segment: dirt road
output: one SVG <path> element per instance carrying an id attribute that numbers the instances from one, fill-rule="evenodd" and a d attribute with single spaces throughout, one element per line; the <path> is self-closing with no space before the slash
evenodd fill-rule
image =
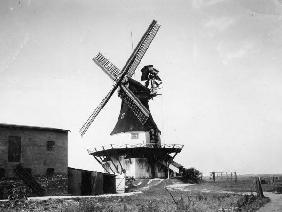
<path id="1" fill-rule="evenodd" d="M 276 194 L 268 192 L 264 192 L 264 195 L 270 198 L 270 202 L 265 205 L 265 206 L 261 208 L 256 212 L 281 212 L 282 210 L 282 194 Z"/>

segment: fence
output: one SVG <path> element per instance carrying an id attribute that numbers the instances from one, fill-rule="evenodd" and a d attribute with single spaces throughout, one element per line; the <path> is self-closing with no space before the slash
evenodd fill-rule
<path id="1" fill-rule="evenodd" d="M 225 180 L 237 182 L 237 172 L 218 172 L 212 171 L 214 172 L 210 172 L 210 180 L 214 181 L 212 182 Z"/>

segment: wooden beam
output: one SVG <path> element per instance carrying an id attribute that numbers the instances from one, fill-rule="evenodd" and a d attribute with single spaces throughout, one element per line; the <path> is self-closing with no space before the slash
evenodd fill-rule
<path id="1" fill-rule="evenodd" d="M 108 162 L 107 160 L 104 159 L 106 158 L 102 159 L 106 161 L 105 162 L 109 167 L 113 174 L 115 173 L 111 167 L 111 166 Z"/>
<path id="2" fill-rule="evenodd" d="M 95 157 L 97 156 L 93 156 L 99 164 L 103 167 L 106 172 L 110 174 L 110 172 L 105 168 L 103 163 L 97 158 Z"/>
<path id="3" fill-rule="evenodd" d="M 119 163 L 121 168 L 121 172 L 123 173 L 123 170 L 126 170 L 124 169 L 123 168 L 119 159 L 119 156 L 117 156 L 117 159 Z"/>

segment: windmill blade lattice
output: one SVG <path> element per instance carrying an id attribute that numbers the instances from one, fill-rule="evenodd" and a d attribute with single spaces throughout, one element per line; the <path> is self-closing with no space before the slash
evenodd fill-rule
<path id="1" fill-rule="evenodd" d="M 106 96 L 99 105 L 100 106 L 96 107 L 92 114 L 91 114 L 87 120 L 84 124 L 79 131 L 81 136 L 83 136 L 86 132 L 90 126 L 93 122 L 94 120 L 102 109 L 106 104 L 114 92 L 115 90 L 115 86 Z"/>
<path id="2" fill-rule="evenodd" d="M 121 85 L 121 87 L 123 91 L 120 92 L 121 97 L 124 101 L 130 108 L 135 115 L 141 123 L 143 125 L 145 124 L 148 119 L 150 115 L 150 113 L 149 111 L 134 94 L 128 88 L 123 85 Z"/>
<path id="3" fill-rule="evenodd" d="M 110 77 L 113 81 L 117 81 L 120 75 L 121 71 L 105 57 L 99 52 L 93 59 L 94 62 Z"/>
<path id="4" fill-rule="evenodd" d="M 124 92 L 121 92 L 121 96 L 122 98 L 125 102 L 131 109 L 141 123 L 144 124 L 147 120 L 150 114 L 146 107 L 143 106 L 143 105 L 137 97 L 126 87 L 122 84 L 121 83 L 121 88 L 122 88 Z M 100 53 L 94 58 L 93 59 L 94 61 L 112 80 L 117 81 L 118 77 L 117 79 L 118 74 L 116 73 L 120 73 L 120 70 L 116 67 L 105 57 Z"/>
<path id="5" fill-rule="evenodd" d="M 144 55 L 149 47 L 151 43 L 158 31 L 160 27 L 160 26 L 154 19 L 153 21 L 146 32 L 143 36 L 135 49 L 136 53 L 134 54 L 133 52 L 134 58 L 129 68 L 127 76 L 130 77 L 132 77 L 137 67 L 141 61 Z"/>

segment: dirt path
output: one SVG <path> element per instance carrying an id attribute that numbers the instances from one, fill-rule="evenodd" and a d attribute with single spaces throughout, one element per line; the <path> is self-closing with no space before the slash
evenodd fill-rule
<path id="1" fill-rule="evenodd" d="M 265 205 L 265 206 L 261 208 L 256 212 L 281 212 L 282 210 L 282 194 L 276 194 L 268 192 L 264 192 L 264 194 L 265 196 L 270 198 L 270 202 Z"/>

